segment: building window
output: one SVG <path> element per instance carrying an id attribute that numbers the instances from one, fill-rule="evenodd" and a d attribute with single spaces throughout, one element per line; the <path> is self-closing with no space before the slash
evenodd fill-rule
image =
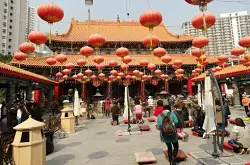
<path id="1" fill-rule="evenodd" d="M 6 39 L 6 36 L 2 36 L 2 39 Z"/>
<path id="2" fill-rule="evenodd" d="M 5 48 L 5 43 L 2 43 L 2 47 Z"/>
<path id="3" fill-rule="evenodd" d="M 10 16 L 13 16 L 13 13 L 10 13 Z"/>
<path id="4" fill-rule="evenodd" d="M 12 26 L 9 26 L 10 29 L 12 29 Z"/>
<path id="5" fill-rule="evenodd" d="M 4 9 L 4 13 L 6 14 L 7 13 L 7 9 Z"/>
<path id="6" fill-rule="evenodd" d="M 13 7 L 11 5 L 10 9 L 13 10 Z"/>
<path id="7" fill-rule="evenodd" d="M 8 55 L 11 55 L 11 52 L 8 52 Z"/>
<path id="8" fill-rule="evenodd" d="M 12 34 L 12 32 L 9 32 L 10 37 Z"/>
<path id="9" fill-rule="evenodd" d="M 13 41 L 11 40 L 13 39 L 9 39 L 9 42 Z"/>
<path id="10" fill-rule="evenodd" d="M 7 7 L 7 2 L 4 2 L 4 6 Z"/>
<path id="11" fill-rule="evenodd" d="M 3 33 L 6 33 L 6 29 L 3 29 Z"/>
<path id="12" fill-rule="evenodd" d="M 13 2 L 15 1 L 11 0 L 11 4 L 15 3 Z"/>
<path id="13" fill-rule="evenodd" d="M 11 24 L 13 21 L 11 18 L 10 20 Z"/>
<path id="14" fill-rule="evenodd" d="M 9 45 L 8 48 L 11 49 L 11 45 Z"/>
<path id="15" fill-rule="evenodd" d="M 5 52 L 6 51 L 2 50 L 2 54 L 5 54 Z"/>
<path id="16" fill-rule="evenodd" d="M 7 19 L 6 15 L 5 14 L 3 18 L 6 19 Z"/>

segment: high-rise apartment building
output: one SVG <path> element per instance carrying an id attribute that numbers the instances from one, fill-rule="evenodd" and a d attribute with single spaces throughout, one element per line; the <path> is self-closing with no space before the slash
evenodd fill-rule
<path id="1" fill-rule="evenodd" d="M 250 15 L 248 15 L 247 11 L 240 11 L 242 12 L 228 13 L 220 14 L 220 17 L 216 19 L 216 21 L 215 25 L 208 29 L 205 35 L 209 38 L 210 42 L 208 46 L 206 48 L 206 53 L 209 55 L 230 55 L 230 52 L 234 47 L 239 46 L 238 43 L 239 39 L 243 37 L 248 36 L 250 35 Z M 183 29 L 185 34 L 190 35 L 198 36 L 199 35 L 203 35 L 202 31 L 194 28 L 193 27 L 191 22 L 184 22 L 182 26 Z"/>
<path id="2" fill-rule="evenodd" d="M 7 55 L 11 55 L 18 51 L 18 48 L 21 43 L 25 42 L 27 38 L 27 34 L 31 31 L 34 30 L 35 24 L 35 9 L 31 7 L 29 7 L 29 4 L 27 0 L 0 0 L 0 54 Z"/>

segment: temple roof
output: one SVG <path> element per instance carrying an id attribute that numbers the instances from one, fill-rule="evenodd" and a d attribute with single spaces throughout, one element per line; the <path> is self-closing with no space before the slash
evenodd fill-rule
<path id="1" fill-rule="evenodd" d="M 132 59 L 132 62 L 128 65 L 134 66 L 138 66 L 140 61 L 143 60 L 148 60 L 148 62 L 153 63 L 157 65 L 166 65 L 160 61 L 162 60 L 150 54 L 148 55 L 141 55 L 137 54 L 135 55 L 130 55 Z M 21 63 L 20 62 L 21 66 L 36 67 L 51 67 L 46 63 L 46 59 L 50 57 L 54 57 L 57 55 L 51 55 L 53 56 L 48 56 L 40 57 L 36 58 L 36 57 L 29 58 Z M 178 60 L 182 60 L 184 66 L 185 65 L 195 65 L 197 64 L 196 57 L 192 56 L 188 54 L 170 54 L 173 60 L 171 61 Z M 104 59 L 103 65 L 108 66 L 108 61 L 113 60 L 117 61 L 118 65 L 121 65 L 121 58 L 115 55 L 103 55 Z M 78 59 L 83 58 L 85 56 L 72 54 L 73 55 L 67 55 L 68 59 L 67 60 L 64 64 L 71 62 L 76 65 L 77 65 L 77 63 Z M 92 60 L 94 56 L 90 56 L 88 60 L 86 66 L 94 66 L 96 65 Z M 217 57 L 215 56 L 207 56 L 209 63 L 215 63 L 215 61 Z M 19 63 L 17 60 L 13 59 L 10 64 L 18 65 Z M 58 62 L 52 67 L 57 67 L 62 66 Z"/>
<path id="2" fill-rule="evenodd" d="M 216 78 L 223 78 L 235 76 L 247 74 L 249 74 L 250 70 L 250 68 L 247 67 L 243 65 L 236 65 L 234 66 L 230 66 L 223 69 L 219 72 L 216 72 L 215 74 Z M 197 81 L 204 80 L 206 76 L 206 73 L 202 73 L 202 74 L 192 79 L 193 81 Z"/>
<path id="3" fill-rule="evenodd" d="M 10 65 L 6 64 L 0 62 L 0 74 L 10 76 L 15 77 L 19 79 L 22 79 L 41 83 L 46 84 L 54 85 L 58 85 L 58 82 L 53 81 L 43 76 L 27 71 Z"/>
<path id="4" fill-rule="evenodd" d="M 53 35 L 52 41 L 59 42 L 87 42 L 90 35 L 96 33 L 100 34 L 104 36 L 107 42 L 141 42 L 145 37 L 149 35 L 149 29 L 144 27 L 137 21 L 126 21 L 122 22 L 112 21 L 97 21 L 93 20 L 80 22 L 72 18 L 70 25 L 66 33 Z M 161 24 L 153 30 L 152 34 L 157 36 L 161 42 L 182 42 L 191 41 L 193 38 L 193 36 L 181 35 L 175 35 L 169 32 L 163 24 Z"/>

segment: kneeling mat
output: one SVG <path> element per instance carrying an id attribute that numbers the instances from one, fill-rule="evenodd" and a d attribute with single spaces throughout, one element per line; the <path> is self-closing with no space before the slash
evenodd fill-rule
<path id="1" fill-rule="evenodd" d="M 150 122 L 155 122 L 156 121 L 155 117 L 151 117 L 147 119 L 149 123 Z"/>
<path id="2" fill-rule="evenodd" d="M 229 150 L 233 150 L 233 147 L 231 145 L 230 146 L 228 142 L 224 142 L 223 145 L 224 148 Z"/>
<path id="3" fill-rule="evenodd" d="M 139 127 L 140 131 L 149 131 L 150 130 L 150 126 L 148 125 L 140 125 Z"/>
<path id="4" fill-rule="evenodd" d="M 231 124 L 235 124 L 235 120 L 233 119 L 229 119 L 229 121 Z"/>
<path id="5" fill-rule="evenodd" d="M 184 161 L 187 157 L 187 156 L 182 150 L 178 150 L 178 155 L 177 153 L 176 161 Z M 164 153 L 167 160 L 169 159 L 168 156 L 168 150 L 162 152 Z"/>

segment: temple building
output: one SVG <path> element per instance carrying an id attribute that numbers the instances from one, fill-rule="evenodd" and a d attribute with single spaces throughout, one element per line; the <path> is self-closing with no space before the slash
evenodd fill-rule
<path id="1" fill-rule="evenodd" d="M 183 80 L 177 80 L 174 74 L 174 70 L 171 63 L 168 64 L 167 68 L 160 58 L 154 56 L 151 51 L 143 45 L 142 40 L 149 35 L 149 30 L 136 21 L 96 21 L 94 20 L 81 22 L 74 19 L 72 19 L 68 29 L 64 34 L 54 34 L 52 38 L 51 43 L 47 42 L 47 46 L 55 53 L 49 56 L 37 57 L 30 57 L 26 60 L 20 63 L 16 60 L 12 60 L 11 65 L 20 65 L 22 69 L 28 70 L 52 79 L 52 81 L 56 79 L 55 75 L 64 65 L 70 62 L 74 64 L 75 68 L 71 72 L 70 76 L 66 81 L 60 80 L 59 83 L 59 95 L 66 95 L 69 89 L 77 88 L 81 96 L 84 101 L 91 100 L 92 97 L 96 92 L 97 87 L 105 98 L 109 96 L 113 98 L 124 97 L 124 88 L 123 81 L 113 81 L 111 82 L 106 79 L 97 83 L 90 81 L 76 81 L 70 77 L 80 72 L 80 67 L 76 65 L 79 58 L 84 58 L 80 53 L 81 48 L 88 45 L 88 37 L 92 34 L 97 33 L 105 37 L 105 44 L 99 48 L 98 53 L 104 57 L 104 62 L 102 63 L 105 67 L 102 72 L 108 77 L 110 72 L 113 68 L 109 67 L 109 61 L 114 60 L 119 64 L 114 69 L 120 72 L 121 58 L 116 56 L 116 49 L 122 47 L 128 48 L 129 54 L 132 58 L 128 72 L 130 73 L 136 69 L 145 72 L 143 67 L 139 65 L 141 60 L 145 60 L 156 65 L 163 73 L 169 75 L 169 81 L 164 81 L 149 71 L 147 70 L 145 73 L 156 78 L 153 83 L 153 80 L 143 82 L 139 79 L 135 80 L 131 80 L 129 90 L 130 88 L 130 95 L 135 96 L 156 95 L 165 87 L 166 91 L 172 94 L 181 94 L 183 91 L 183 86 L 187 84 L 190 94 L 195 87 L 191 80 L 192 69 L 195 69 L 197 63 L 196 58 L 186 52 L 192 45 L 193 36 L 181 35 L 175 35 L 169 32 L 167 28 L 162 24 L 159 26 L 154 28 L 152 34 L 158 37 L 160 40 L 159 46 L 164 48 L 167 50 L 167 54 L 172 57 L 172 61 L 177 60 L 182 60 L 183 64 L 181 68 L 185 71 Z M 50 72 L 50 66 L 46 63 L 46 59 L 50 57 L 54 57 L 58 54 L 63 54 L 67 55 L 67 61 L 62 65 L 58 62 L 52 66 L 52 75 Z M 93 55 L 87 59 L 87 63 L 83 68 L 83 73 L 87 68 L 91 69 L 96 76 L 98 76 L 98 71 L 93 60 L 94 55 Z M 217 57 L 212 56 L 207 56 L 209 63 L 207 67 L 212 68 Z"/>

